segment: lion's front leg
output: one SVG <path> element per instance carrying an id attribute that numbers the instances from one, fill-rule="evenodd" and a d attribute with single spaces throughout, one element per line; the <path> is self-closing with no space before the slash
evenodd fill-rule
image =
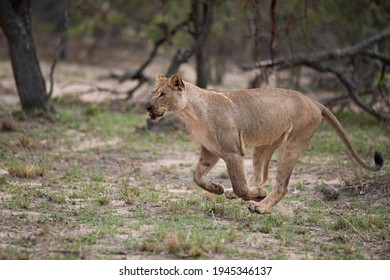
<path id="1" fill-rule="evenodd" d="M 194 180 L 198 186 L 212 193 L 220 195 L 224 193 L 224 189 L 223 185 L 213 182 L 206 177 L 210 170 L 213 168 L 220 158 L 216 155 L 212 153 L 202 146 L 200 155 L 194 177 Z"/>

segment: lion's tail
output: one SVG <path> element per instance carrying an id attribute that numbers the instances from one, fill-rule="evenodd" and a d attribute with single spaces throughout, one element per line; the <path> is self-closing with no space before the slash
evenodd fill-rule
<path id="1" fill-rule="evenodd" d="M 337 119 L 332 112 L 320 103 L 316 102 L 316 104 L 320 107 L 322 111 L 322 115 L 324 118 L 332 127 L 337 133 L 347 148 L 352 157 L 356 160 L 359 165 L 368 170 L 373 171 L 379 171 L 382 167 L 384 163 L 383 157 L 379 152 L 375 151 L 374 158 L 375 166 L 371 166 L 365 163 L 357 154 L 353 148 L 351 143 L 346 133 L 341 125 Z"/>

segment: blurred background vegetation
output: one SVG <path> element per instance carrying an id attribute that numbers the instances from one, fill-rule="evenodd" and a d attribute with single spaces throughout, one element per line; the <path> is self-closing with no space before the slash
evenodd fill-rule
<path id="1" fill-rule="evenodd" d="M 386 34 L 380 39 L 368 45 L 364 51 L 373 51 L 380 54 L 384 60 L 360 52 L 344 57 L 335 64 L 342 74 L 346 72 L 352 74 L 347 78 L 357 89 L 347 87 L 334 70 L 330 71 L 327 64 L 314 70 L 334 75 L 316 75 L 311 81 L 313 86 L 332 91 L 343 91 L 346 86 L 349 93 L 345 98 L 351 97 L 359 106 L 380 119 L 390 119 L 390 101 L 389 94 L 390 76 L 389 72 L 390 56 L 390 25 L 390 2 L 381 0 L 358 0 L 354 1 L 342 0 L 291 0 L 287 1 L 265 0 L 191 0 L 184 1 L 174 0 L 132 1 L 116 0 L 57 0 L 23 1 L 6 0 L 14 5 L 24 2 L 31 3 L 32 29 L 39 60 L 50 61 L 57 55 L 58 59 L 73 63 L 111 66 L 120 64 L 123 69 L 131 69 L 117 77 L 121 82 L 127 79 L 139 81 L 139 85 L 129 91 L 129 99 L 138 86 L 150 79 L 142 71 L 158 58 L 164 58 L 166 74 L 178 70 L 181 64 L 188 62 L 197 67 L 197 84 L 206 87 L 209 83 L 220 84 L 224 82 L 225 74 L 233 69 L 242 69 L 244 63 L 250 63 L 278 58 L 292 58 L 296 54 L 314 54 L 349 47 L 364 41 L 384 30 Z M 248 87 L 266 86 L 268 75 L 280 69 L 268 66 L 267 70 L 257 67 L 251 67 L 258 73 L 248 83 Z M 300 71 L 304 65 L 291 63 L 289 70 L 289 84 L 281 83 L 277 86 L 287 86 L 299 89 Z M 8 46 L 4 35 L 0 32 L 0 59 L 8 59 Z M 58 55 L 54 53 L 60 39 L 63 44 Z"/>
<path id="2" fill-rule="evenodd" d="M 140 1 L 136 0 L 127 1 L 121 0 L 72 0 L 68 31 L 70 59 L 80 60 L 117 48 L 130 52 L 139 49 L 145 51 L 152 46 L 153 41 L 164 35 L 165 30 L 184 20 L 191 11 L 191 1 L 167 0 Z M 287 54 L 291 52 L 328 50 L 352 44 L 386 27 L 390 20 L 390 2 L 381 0 L 358 0 L 354 1 L 342 0 L 337 1 L 327 0 L 312 1 L 291 0 L 277 2 L 276 13 L 276 29 L 275 54 Z M 227 0 L 217 2 L 211 33 L 206 44 L 210 57 L 221 55 L 221 48 L 225 48 L 226 58 L 236 63 L 240 63 L 252 60 L 269 58 L 270 22 L 269 9 L 271 0 Z M 32 2 L 33 29 L 37 44 L 47 46 L 49 58 L 57 37 L 61 35 L 64 10 L 68 4 L 68 0 L 41 0 Z M 184 49 L 192 42 L 187 30 L 183 29 L 169 42 Z M 6 42 L 1 40 L 1 53 L 3 58 L 7 56 Z M 48 44 L 47 39 L 52 40 L 54 44 Z M 165 49 L 172 49 L 168 44 Z"/>

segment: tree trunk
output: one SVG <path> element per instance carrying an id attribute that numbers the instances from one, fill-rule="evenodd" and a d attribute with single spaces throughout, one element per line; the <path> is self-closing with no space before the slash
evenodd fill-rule
<path id="1" fill-rule="evenodd" d="M 196 62 L 197 80 L 196 82 L 198 87 L 206 88 L 208 84 L 209 71 L 208 70 L 207 55 L 204 42 L 198 48 L 196 51 Z M 208 6 L 207 2 L 202 2 L 194 1 L 196 6 L 192 8 L 196 11 L 194 11 L 195 31 L 196 37 L 201 36 L 203 26 L 205 26 L 207 18 L 206 18 Z"/>
<path id="2" fill-rule="evenodd" d="M 200 26 L 197 26 L 196 19 L 198 15 L 198 0 L 192 0 L 192 8 L 190 16 L 195 26 L 195 31 L 189 32 L 195 39 L 192 45 L 188 49 L 183 52 L 179 49 L 172 60 L 170 65 L 165 75 L 169 76 L 177 72 L 181 64 L 187 62 L 190 57 L 204 44 L 210 32 L 213 20 L 214 9 L 216 2 L 215 0 L 203 1 L 203 9 L 204 17 L 202 21 Z"/>
<path id="3" fill-rule="evenodd" d="M 196 52 L 196 61 L 197 81 L 196 80 L 197 86 L 198 86 L 202 88 L 206 88 L 208 84 L 209 76 L 209 70 L 207 60 L 207 55 L 203 44 Z"/>
<path id="4" fill-rule="evenodd" d="M 34 42 L 31 27 L 31 0 L 0 0 L 0 26 L 3 30 L 8 42 L 10 57 L 16 85 L 23 110 L 27 110 L 40 109 L 47 110 L 48 102 L 48 97 L 45 84 L 36 54 Z"/>

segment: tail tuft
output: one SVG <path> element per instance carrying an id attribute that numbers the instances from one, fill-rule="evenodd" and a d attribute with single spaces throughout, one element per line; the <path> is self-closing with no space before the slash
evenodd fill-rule
<path id="1" fill-rule="evenodd" d="M 375 163 L 376 171 L 380 170 L 383 166 L 384 165 L 384 161 L 382 156 L 380 152 L 375 151 L 374 159 Z"/>

